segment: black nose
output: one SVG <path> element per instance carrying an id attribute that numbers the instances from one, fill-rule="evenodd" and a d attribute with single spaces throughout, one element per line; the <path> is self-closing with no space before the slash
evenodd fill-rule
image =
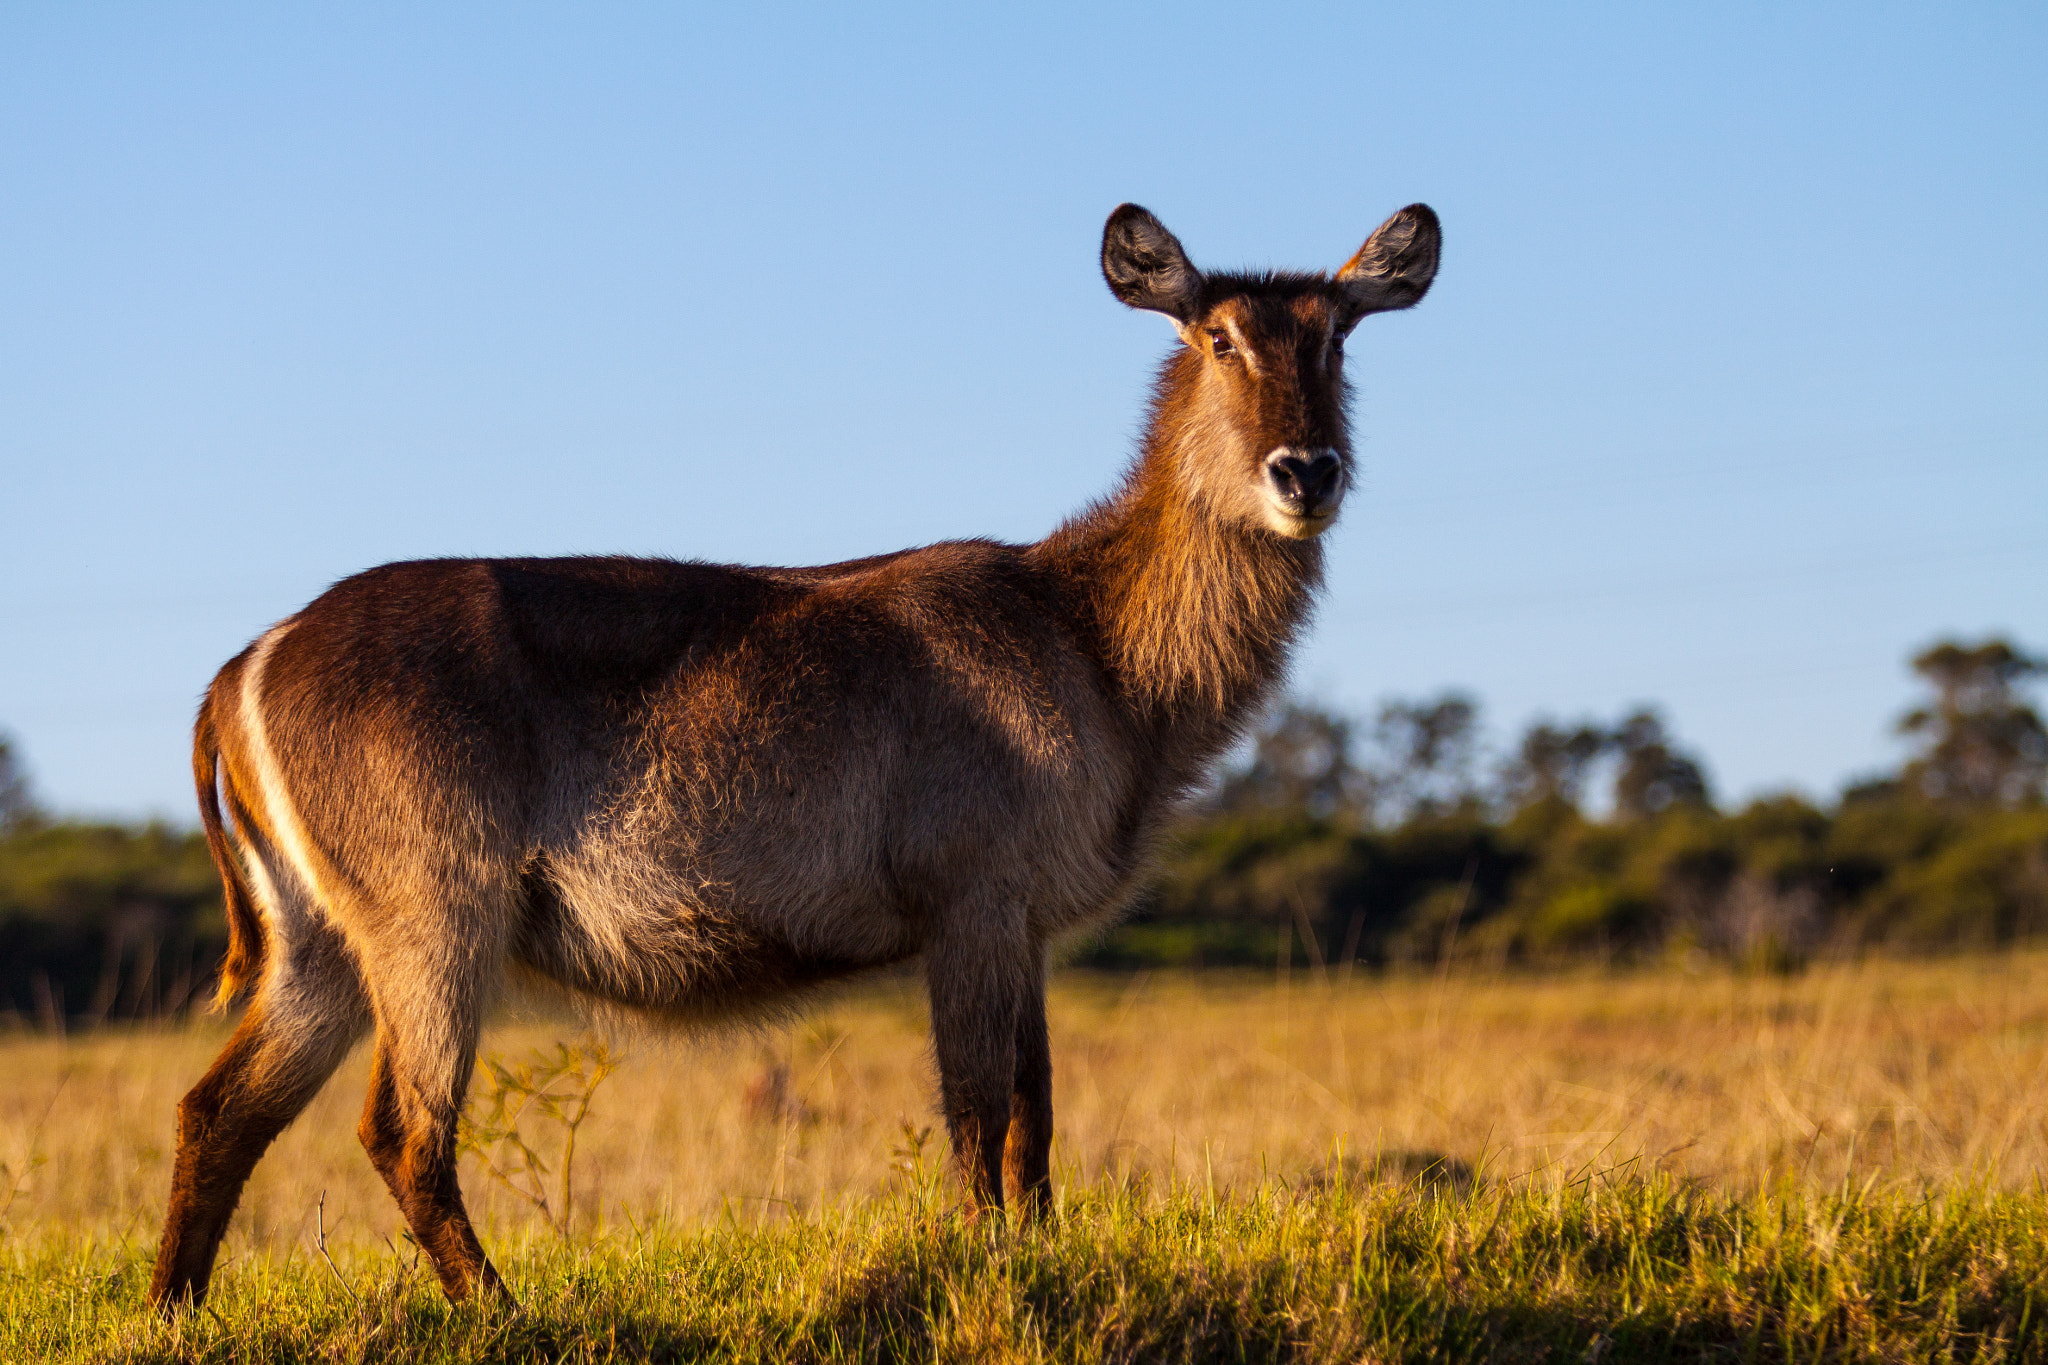
<path id="1" fill-rule="evenodd" d="M 1327 492 L 1333 487 L 1341 465 L 1336 455 L 1326 452 L 1317 454 L 1311 458 L 1289 452 L 1275 456 L 1268 460 L 1267 471 L 1275 489 L 1284 500 L 1307 511 L 1319 506 Z"/>

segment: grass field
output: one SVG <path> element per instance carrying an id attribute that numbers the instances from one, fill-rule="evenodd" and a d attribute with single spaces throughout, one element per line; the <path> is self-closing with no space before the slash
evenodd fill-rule
<path id="1" fill-rule="evenodd" d="M 564 1240 L 535 1206 L 467 1161 L 470 1201 L 526 1309 L 516 1316 L 440 1307 L 352 1133 L 367 1064 L 358 1056 L 259 1167 L 228 1240 L 210 1308 L 163 1329 L 142 1313 L 141 1293 L 166 1188 L 171 1107 L 218 1047 L 224 1026 L 0 1040 L 0 1359 L 1194 1359 L 2048 1359 L 2033 1343 L 2048 1273 L 2048 954 L 1825 968 L 1792 979 L 1669 972 L 1541 978 L 1069 978 L 1052 998 L 1063 1218 L 1052 1232 L 977 1233 L 944 1216 L 917 992 L 890 982 L 829 1002 L 795 1025 L 713 1041 L 614 1040 L 623 1064 L 596 1092 L 576 1142 L 574 1211 Z M 512 1064 L 575 1030 L 531 1021 L 493 1030 L 485 1049 Z M 517 1127 L 558 1174 L 563 1126 L 529 1107 Z"/>

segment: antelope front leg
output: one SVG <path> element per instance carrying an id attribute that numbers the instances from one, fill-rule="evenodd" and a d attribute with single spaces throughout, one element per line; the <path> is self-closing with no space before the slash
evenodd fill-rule
<path id="1" fill-rule="evenodd" d="M 1051 1210 L 1049 1154 L 1053 1134 L 1052 1073 L 1045 1010 L 1042 971 L 1024 996 L 1016 1017 L 1014 1075 L 1005 1169 L 1010 1192 L 1025 1215 L 1037 1221 L 1049 1217 Z"/>
<path id="2" fill-rule="evenodd" d="M 967 1213 L 971 1217 L 1004 1210 L 1003 1181 L 1006 1142 L 1009 1135 L 1016 1070 L 1018 1020 L 1035 976 L 1014 953 L 1005 953 L 990 933 L 974 943 L 947 938 L 928 951 L 927 969 L 934 1046 L 940 1073 L 941 1099 L 955 1162 L 967 1194 Z"/>

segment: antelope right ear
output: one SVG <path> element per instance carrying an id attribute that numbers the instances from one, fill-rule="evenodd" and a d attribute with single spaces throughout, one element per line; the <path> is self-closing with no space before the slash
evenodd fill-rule
<path id="1" fill-rule="evenodd" d="M 1441 234 L 1439 218 L 1429 206 L 1417 202 L 1398 211 L 1382 224 L 1335 277 L 1348 303 L 1347 327 L 1369 313 L 1409 308 L 1420 301 L 1432 283 L 1440 258 Z"/>
<path id="2" fill-rule="evenodd" d="M 1105 226 L 1102 248 L 1102 272 L 1112 292 L 1129 307 L 1163 313 L 1184 328 L 1196 318 L 1203 281 L 1202 275 L 1189 261 L 1180 243 L 1153 214 L 1138 205 L 1125 203 L 1111 214 Z"/>

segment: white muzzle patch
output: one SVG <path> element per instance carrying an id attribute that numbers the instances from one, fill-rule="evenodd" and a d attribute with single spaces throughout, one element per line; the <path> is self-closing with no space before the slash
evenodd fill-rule
<path id="1" fill-rule="evenodd" d="M 1289 538 L 1306 539 L 1319 535 L 1334 523 L 1348 488 L 1348 472 L 1340 456 L 1328 449 L 1308 449 L 1282 446 L 1265 457 L 1262 490 L 1265 519 L 1270 529 Z"/>

